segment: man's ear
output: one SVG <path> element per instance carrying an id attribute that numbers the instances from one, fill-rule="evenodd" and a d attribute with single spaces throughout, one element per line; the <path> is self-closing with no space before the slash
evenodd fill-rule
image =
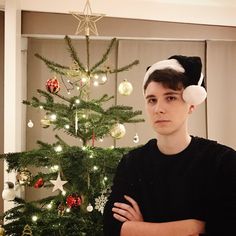
<path id="1" fill-rule="evenodd" d="M 189 114 L 194 113 L 192 112 L 196 109 L 196 105 L 190 105 L 189 110 Z"/>

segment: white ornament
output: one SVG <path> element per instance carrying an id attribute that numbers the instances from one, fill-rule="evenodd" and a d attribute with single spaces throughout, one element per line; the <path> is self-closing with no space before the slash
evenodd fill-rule
<path id="1" fill-rule="evenodd" d="M 31 128 L 35 125 L 33 123 L 32 120 L 29 120 L 27 124 L 28 127 Z"/>
<path id="2" fill-rule="evenodd" d="M 113 138 L 119 139 L 123 137 L 124 137 L 125 133 L 126 135 L 126 130 L 124 125 L 119 123 L 114 124 L 111 128 L 110 133 Z"/>
<path id="3" fill-rule="evenodd" d="M 122 95 L 123 95 L 127 96 L 131 94 L 133 90 L 133 87 L 131 83 L 126 80 L 122 81 L 124 82 L 121 82 L 118 88 L 119 93 Z"/>
<path id="4" fill-rule="evenodd" d="M 88 212 L 92 212 L 93 211 L 93 207 L 89 202 L 89 204 L 86 209 L 87 209 Z"/>
<path id="5" fill-rule="evenodd" d="M 103 214 L 105 205 L 107 204 L 105 203 L 109 200 L 108 199 L 103 193 L 102 195 L 96 198 L 95 201 L 95 209 L 96 209 Z"/>
<path id="6" fill-rule="evenodd" d="M 60 190 L 63 192 L 64 191 L 63 186 L 63 185 L 67 183 L 69 181 L 62 181 L 61 178 L 60 173 L 58 173 L 58 176 L 56 180 L 50 180 L 50 181 L 54 186 L 52 192 L 53 192 L 59 189 Z"/>
<path id="7" fill-rule="evenodd" d="M 136 133 L 134 137 L 133 136 L 133 141 L 134 143 L 138 143 L 139 141 L 139 137 L 137 133 Z"/>
<path id="8" fill-rule="evenodd" d="M 16 193 L 14 188 L 14 184 L 11 182 L 6 182 L 4 185 L 4 189 L 2 193 L 2 196 L 3 200 L 10 201 L 14 200 L 16 196 Z"/>

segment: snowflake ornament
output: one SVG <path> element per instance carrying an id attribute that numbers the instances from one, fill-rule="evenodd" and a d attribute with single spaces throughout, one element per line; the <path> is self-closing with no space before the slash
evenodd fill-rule
<path id="1" fill-rule="evenodd" d="M 102 213 L 103 215 L 105 205 L 108 200 L 108 198 L 102 194 L 102 195 L 96 198 L 95 199 L 95 209 Z"/>

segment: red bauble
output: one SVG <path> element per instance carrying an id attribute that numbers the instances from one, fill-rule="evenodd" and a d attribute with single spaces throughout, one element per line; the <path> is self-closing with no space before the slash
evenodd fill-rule
<path id="1" fill-rule="evenodd" d="M 82 203 L 82 199 L 81 198 L 78 194 L 74 193 L 69 195 L 68 195 L 66 199 L 66 203 L 69 208 L 75 207 L 79 207 Z"/>
<path id="2" fill-rule="evenodd" d="M 42 178 L 39 178 L 34 185 L 35 188 L 39 188 L 43 186 L 44 184 L 44 182 Z"/>
<path id="3" fill-rule="evenodd" d="M 48 79 L 46 83 L 46 89 L 51 93 L 55 93 L 59 92 L 60 88 L 59 81 L 55 78 L 51 78 L 53 79 Z"/>

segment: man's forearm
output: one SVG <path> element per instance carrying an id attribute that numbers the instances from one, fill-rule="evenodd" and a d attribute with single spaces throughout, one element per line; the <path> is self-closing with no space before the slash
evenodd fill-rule
<path id="1" fill-rule="evenodd" d="M 134 221 L 127 221 L 122 225 L 121 232 L 120 236 L 187 236 L 199 234 L 204 232 L 204 224 L 202 221 L 194 220 L 190 220 L 192 219 L 188 220 L 184 220 L 171 222 L 161 223 L 136 222 Z"/>

